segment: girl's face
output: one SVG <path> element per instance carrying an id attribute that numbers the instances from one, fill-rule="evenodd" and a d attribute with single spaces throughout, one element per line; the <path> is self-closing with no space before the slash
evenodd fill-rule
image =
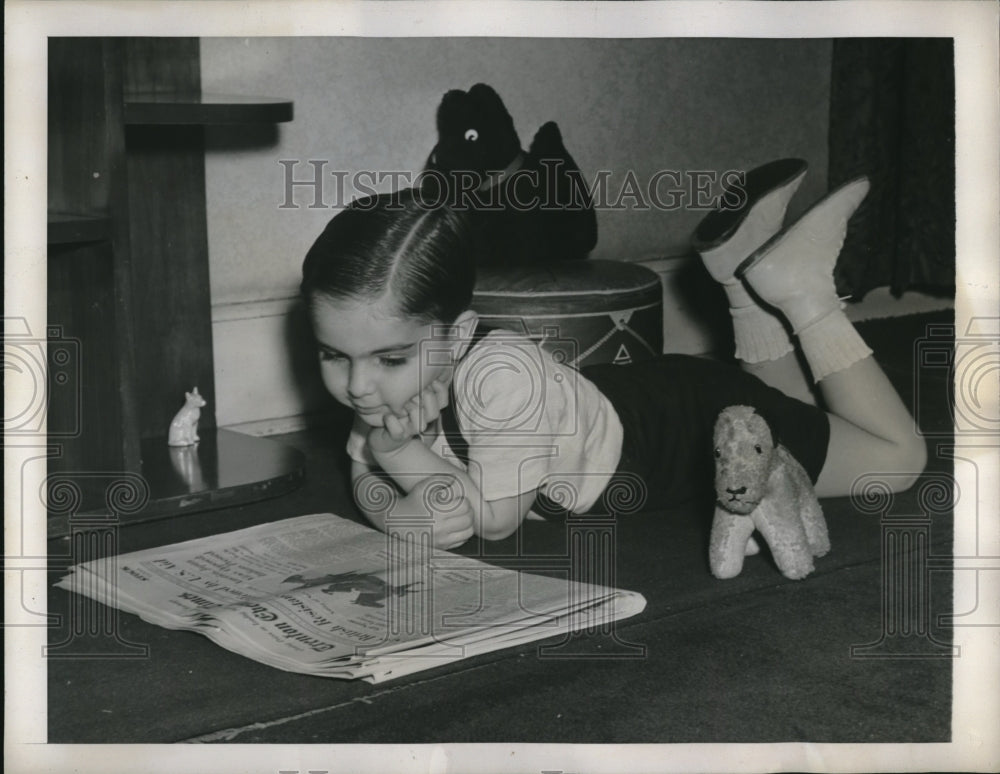
<path id="1" fill-rule="evenodd" d="M 377 301 L 315 297 L 310 305 L 310 313 L 317 345 L 321 374 L 326 389 L 342 404 L 349 407 L 367 424 L 374 427 L 383 426 L 386 414 L 406 415 L 403 406 L 440 375 L 450 379 L 453 363 L 461 353 L 462 336 L 457 333 L 458 327 L 471 316 L 474 324 L 475 314 L 466 312 L 446 334 L 441 330 L 442 326 L 400 317 L 388 293 Z"/>

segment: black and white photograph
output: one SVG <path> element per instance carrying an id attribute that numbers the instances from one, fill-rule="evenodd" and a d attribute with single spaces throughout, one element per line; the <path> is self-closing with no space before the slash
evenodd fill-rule
<path id="1" fill-rule="evenodd" d="M 21 2 L 6 4 L 4 357 L 6 770 L 14 772 L 542 772 L 996 771 L 1000 765 L 1000 526 L 996 517 L 1000 458 L 1000 5 L 985 1 L 499 2 Z"/>

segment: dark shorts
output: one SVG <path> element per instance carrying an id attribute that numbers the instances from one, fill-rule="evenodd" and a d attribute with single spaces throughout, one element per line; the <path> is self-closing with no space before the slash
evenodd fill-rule
<path id="1" fill-rule="evenodd" d="M 624 477 L 640 476 L 646 488 L 644 510 L 669 508 L 700 500 L 713 500 L 714 459 L 713 448 L 714 425 L 719 412 L 728 405 L 750 405 L 766 417 L 779 442 L 801 463 L 815 484 L 825 462 L 830 434 L 829 419 L 823 410 L 792 398 L 732 364 L 686 355 L 663 355 L 654 359 L 625 365 L 602 364 L 584 368 L 582 373 L 597 385 L 615 407 L 624 427 L 623 451 L 618 470 Z"/>

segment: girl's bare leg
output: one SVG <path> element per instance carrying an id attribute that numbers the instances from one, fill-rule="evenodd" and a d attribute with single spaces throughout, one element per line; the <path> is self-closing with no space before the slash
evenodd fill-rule
<path id="1" fill-rule="evenodd" d="M 826 462 L 815 487 L 821 496 L 847 495 L 859 476 L 873 472 L 886 473 L 886 484 L 897 490 L 908 488 L 926 465 L 926 447 L 915 426 L 914 420 L 862 339 L 843 312 L 833 283 L 832 270 L 846 234 L 847 222 L 868 191 L 868 181 L 859 178 L 832 192 L 795 223 L 757 250 L 738 267 L 736 272 L 767 305 L 778 308 L 791 325 L 830 416 L 831 435 Z M 790 378 L 791 362 L 772 362 L 756 370 L 764 381 L 781 387 L 777 377 Z"/>
<path id="2" fill-rule="evenodd" d="M 816 387 L 808 375 L 808 368 L 802 361 L 801 353 L 796 349 L 776 359 L 757 362 L 740 361 L 741 368 L 759 378 L 765 383 L 780 390 L 789 396 L 811 405 L 817 405 Z"/>

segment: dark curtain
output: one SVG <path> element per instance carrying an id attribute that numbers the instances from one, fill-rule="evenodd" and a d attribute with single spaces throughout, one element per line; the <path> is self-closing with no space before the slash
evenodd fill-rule
<path id="1" fill-rule="evenodd" d="M 852 221 L 835 273 L 839 294 L 858 300 L 875 287 L 888 286 L 897 298 L 909 287 L 941 295 L 955 292 L 955 130 L 953 41 L 949 38 L 921 39 L 835 39 L 833 48 L 828 175 L 831 188 L 864 173 L 871 179 L 871 191 Z"/>

